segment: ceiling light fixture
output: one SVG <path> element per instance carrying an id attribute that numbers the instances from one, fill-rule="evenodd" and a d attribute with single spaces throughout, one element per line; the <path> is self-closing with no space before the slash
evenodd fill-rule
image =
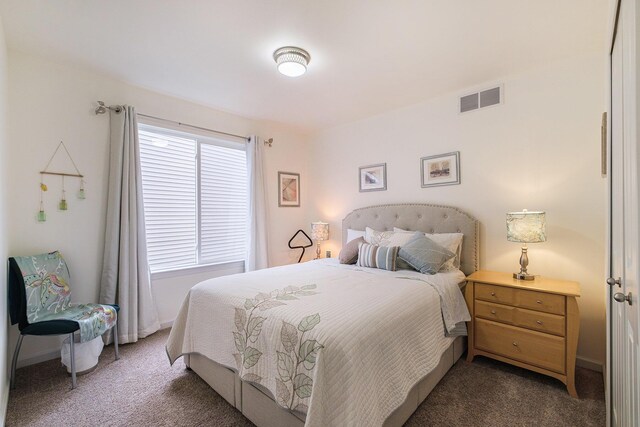
<path id="1" fill-rule="evenodd" d="M 273 53 L 273 57 L 277 65 L 278 71 L 282 74 L 291 77 L 296 77 L 305 73 L 310 60 L 310 56 L 308 52 L 301 48 L 290 46 L 282 47 L 278 49 Z"/>

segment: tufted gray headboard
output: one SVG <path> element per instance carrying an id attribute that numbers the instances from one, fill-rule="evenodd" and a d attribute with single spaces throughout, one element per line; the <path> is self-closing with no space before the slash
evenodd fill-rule
<path id="1" fill-rule="evenodd" d="M 364 230 L 367 226 L 379 231 L 391 230 L 395 227 L 429 233 L 451 233 L 460 232 L 464 234 L 461 262 L 461 270 L 468 275 L 478 270 L 479 262 L 479 222 L 470 215 L 454 207 L 425 204 L 388 204 L 357 209 L 348 214 L 342 221 L 342 244 L 346 244 L 347 229 Z"/>

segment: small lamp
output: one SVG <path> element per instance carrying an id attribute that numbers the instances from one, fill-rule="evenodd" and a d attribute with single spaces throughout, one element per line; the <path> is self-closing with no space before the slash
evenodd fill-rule
<path id="1" fill-rule="evenodd" d="M 323 241 L 328 240 L 329 234 L 329 224 L 324 222 L 313 222 L 311 225 L 311 239 L 316 240 L 317 244 L 316 251 L 316 259 L 320 259 L 321 250 L 320 247 L 320 242 Z"/>
<path id="2" fill-rule="evenodd" d="M 520 280 L 534 280 L 534 275 L 528 274 L 527 269 L 528 264 L 527 243 L 546 242 L 546 224 L 544 211 L 528 211 L 525 209 L 521 212 L 508 212 L 506 221 L 507 227 L 507 241 L 524 243 L 522 247 L 522 253 L 520 259 L 520 264 L 521 268 L 519 273 L 514 273 L 513 278 Z"/>

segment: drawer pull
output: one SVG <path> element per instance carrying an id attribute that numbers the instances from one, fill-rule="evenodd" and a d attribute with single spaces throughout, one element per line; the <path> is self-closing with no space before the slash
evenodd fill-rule
<path id="1" fill-rule="evenodd" d="M 491 292 L 491 296 L 495 296 L 495 292 Z"/>
<path id="2" fill-rule="evenodd" d="M 513 342 L 512 344 L 514 347 L 518 347 L 518 343 L 517 342 Z"/>
<path id="3" fill-rule="evenodd" d="M 538 320 L 535 322 L 539 325 L 542 325 L 544 323 L 540 320 Z"/>
<path id="4" fill-rule="evenodd" d="M 541 300 L 537 300 L 536 303 L 538 304 L 542 304 L 542 301 Z"/>
<path id="5" fill-rule="evenodd" d="M 495 316 L 496 312 L 495 310 L 491 310 L 491 314 L 494 314 Z"/>

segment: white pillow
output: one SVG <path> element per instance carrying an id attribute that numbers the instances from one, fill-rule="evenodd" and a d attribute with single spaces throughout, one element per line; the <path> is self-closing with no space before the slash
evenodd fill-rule
<path id="1" fill-rule="evenodd" d="M 414 233 L 410 232 L 381 231 L 377 231 L 369 227 L 366 227 L 364 239 L 367 243 L 383 247 L 402 247 L 413 238 Z M 397 262 L 397 269 L 415 270 L 412 266 L 402 259 L 398 257 Z"/>
<path id="2" fill-rule="evenodd" d="M 365 231 L 356 230 L 352 229 L 348 229 L 347 232 L 347 238 L 345 243 L 347 243 L 360 237 L 365 237 Z"/>
<path id="3" fill-rule="evenodd" d="M 464 235 L 461 233 L 424 233 L 426 237 L 427 237 L 454 253 L 456 253 L 456 257 L 448 261 L 440 271 L 448 271 L 455 270 L 460 268 L 460 262 L 462 251 L 462 244 Z M 403 233 L 410 236 L 415 232 L 394 227 L 394 233 Z"/>
<path id="4" fill-rule="evenodd" d="M 392 246 L 396 246 L 400 247 L 405 245 L 412 238 L 413 232 L 382 231 L 377 231 L 369 227 L 366 227 L 364 239 L 367 243 L 379 246 L 387 247 Z"/>

